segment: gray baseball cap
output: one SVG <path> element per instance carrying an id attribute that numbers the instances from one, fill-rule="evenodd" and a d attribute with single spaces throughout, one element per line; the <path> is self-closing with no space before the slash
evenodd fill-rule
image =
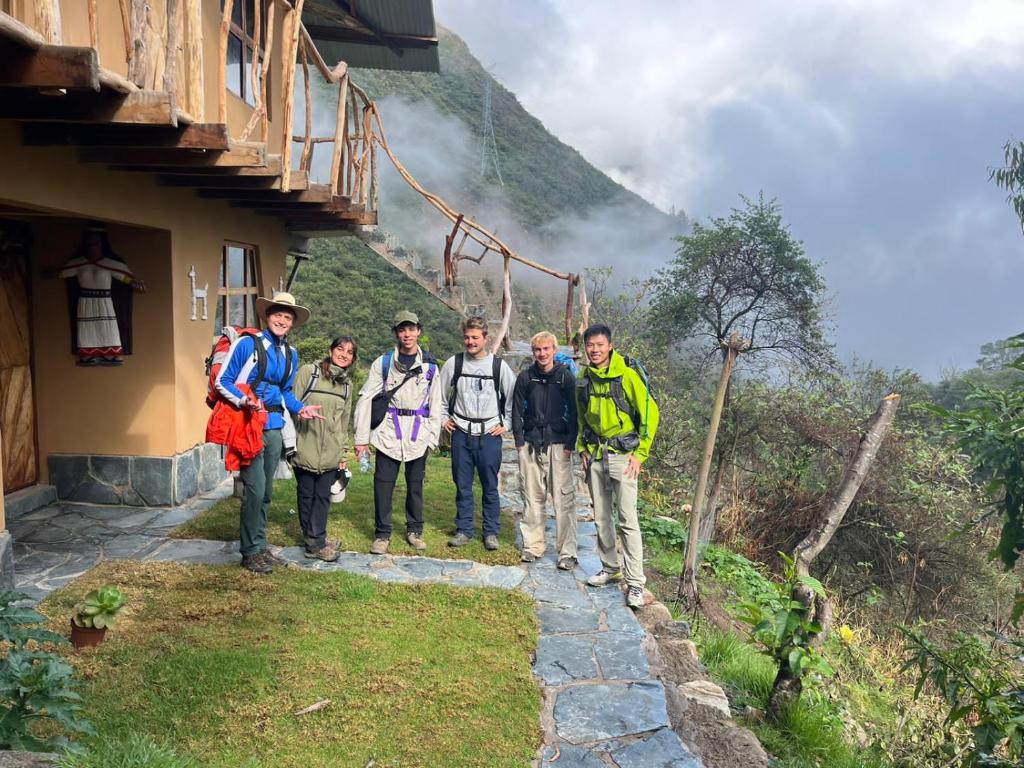
<path id="1" fill-rule="evenodd" d="M 419 326 L 421 326 L 417 315 L 409 310 L 401 310 L 395 314 L 393 321 L 393 330 L 404 324 L 410 323 Z"/>

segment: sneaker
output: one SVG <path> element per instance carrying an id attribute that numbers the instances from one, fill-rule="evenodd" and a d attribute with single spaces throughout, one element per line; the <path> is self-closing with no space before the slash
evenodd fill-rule
<path id="1" fill-rule="evenodd" d="M 461 532 L 457 532 L 449 538 L 448 543 L 449 547 L 459 548 L 465 545 L 471 541 L 470 537 Z"/>
<path id="2" fill-rule="evenodd" d="M 528 550 L 523 550 L 521 553 L 521 562 L 526 563 L 530 563 L 534 562 L 538 557 Z"/>
<path id="3" fill-rule="evenodd" d="M 316 559 L 328 562 L 333 562 L 337 560 L 340 554 L 335 547 L 328 543 L 323 547 L 312 551 L 307 549 L 304 553 L 305 558 Z"/>
<path id="4" fill-rule="evenodd" d="M 587 585 L 598 587 L 621 581 L 622 579 L 622 574 L 620 570 L 611 571 L 603 570 L 587 579 Z"/>
<path id="5" fill-rule="evenodd" d="M 426 550 L 427 546 L 423 538 L 421 533 L 413 532 L 407 532 L 406 537 L 405 536 L 407 543 L 415 549 L 421 551 Z"/>
<path id="6" fill-rule="evenodd" d="M 369 550 L 370 554 L 379 555 L 387 554 L 389 546 L 389 539 L 381 539 L 379 538 L 374 540 Z"/>
<path id="7" fill-rule="evenodd" d="M 248 571 L 258 574 L 268 574 L 272 573 L 273 569 L 272 565 L 266 562 L 260 557 L 260 553 L 248 555 L 243 555 L 240 565 Z"/>
<path id="8" fill-rule="evenodd" d="M 568 556 L 558 559 L 557 568 L 564 571 L 571 571 L 577 566 L 578 562 L 575 557 Z"/>
<path id="9" fill-rule="evenodd" d="M 638 609 L 644 606 L 644 592 L 643 588 L 637 585 L 630 585 L 628 589 L 626 601 L 627 606 L 631 608 Z"/>
<path id="10" fill-rule="evenodd" d="M 286 561 L 278 557 L 268 549 L 264 549 L 255 556 L 258 557 L 265 563 L 272 567 L 288 568 L 290 564 Z"/>
<path id="11" fill-rule="evenodd" d="M 492 534 L 484 537 L 483 541 L 485 549 L 489 551 L 495 551 L 499 549 L 499 541 L 497 536 Z"/>

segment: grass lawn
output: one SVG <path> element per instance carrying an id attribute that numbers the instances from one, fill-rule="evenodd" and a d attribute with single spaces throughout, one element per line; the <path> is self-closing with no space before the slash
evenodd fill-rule
<path id="1" fill-rule="evenodd" d="M 530 672 L 537 631 L 531 600 L 521 593 L 499 590 L 386 584 L 355 575 L 290 570 L 259 578 L 238 568 L 107 561 L 47 599 L 39 607 L 64 632 L 72 605 L 89 589 L 113 582 L 128 595 L 128 607 L 103 645 L 71 655 L 90 717 L 99 732 L 94 748 L 111 750 L 140 734 L 203 766 L 231 768 L 342 766 L 527 767 L 539 745 L 540 692 Z M 325 698 L 332 703 L 319 711 L 297 716 L 295 712 Z"/>
<path id="2" fill-rule="evenodd" d="M 447 538 L 454 529 L 455 507 L 455 487 L 451 477 L 451 465 L 449 457 L 433 454 L 428 459 L 424 487 L 424 538 L 428 546 L 427 552 L 419 553 L 405 542 L 405 480 L 401 472 L 396 487 L 390 552 L 405 555 L 423 554 L 430 557 L 452 559 L 470 559 L 481 563 L 513 565 L 519 562 L 519 553 L 515 546 L 515 517 L 503 512 L 499 550 L 491 552 L 483 548 L 479 502 L 479 483 L 474 485 L 476 500 L 476 540 L 459 549 L 447 548 Z M 373 483 L 372 473 L 362 474 L 354 464 L 354 473 L 344 502 L 332 505 L 328 521 L 328 537 L 339 539 L 341 550 L 368 552 L 374 536 Z M 174 531 L 172 535 L 181 538 L 199 538 L 228 541 L 237 539 L 239 534 L 239 499 L 229 497 Z M 274 496 L 268 516 L 267 539 L 276 547 L 303 544 L 297 515 L 289 514 L 297 507 L 295 481 L 281 480 L 274 483 Z"/>

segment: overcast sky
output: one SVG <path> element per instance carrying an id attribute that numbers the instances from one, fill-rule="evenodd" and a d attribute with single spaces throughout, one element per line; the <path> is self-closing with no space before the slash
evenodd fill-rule
<path id="1" fill-rule="evenodd" d="M 464 38 L 478 58 L 559 138 L 577 148 L 591 163 L 663 209 L 682 207 L 692 219 L 719 216 L 760 190 L 780 201 L 784 217 L 829 281 L 839 350 L 886 367 L 910 367 L 933 379 L 944 369 L 970 367 L 981 343 L 1024 331 L 1024 236 L 1001 191 L 988 181 L 988 169 L 1001 161 L 1003 143 L 1024 134 L 1024 3 L 1020 0 L 851 0 L 846 2 L 641 0 L 626 4 L 604 0 L 434 0 L 438 20 Z"/>

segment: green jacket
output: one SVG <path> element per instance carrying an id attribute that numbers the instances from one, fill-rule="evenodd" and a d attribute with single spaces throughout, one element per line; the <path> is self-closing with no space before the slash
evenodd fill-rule
<path id="1" fill-rule="evenodd" d="M 321 405 L 320 412 L 324 420 L 312 419 L 304 420 L 296 419 L 296 453 L 294 465 L 318 474 L 338 469 L 339 465 L 346 457 L 350 441 L 351 423 L 350 419 L 353 390 L 347 371 L 332 364 L 329 368 L 331 375 L 325 378 L 322 374 L 318 377 L 313 388 L 303 400 L 306 405 Z M 315 369 L 319 369 L 319 363 L 302 365 L 296 373 L 293 388 L 296 397 L 301 397 L 306 390 Z"/>
<path id="2" fill-rule="evenodd" d="M 593 440 L 593 435 L 588 439 L 587 433 L 592 432 L 602 439 L 609 439 L 634 431 L 639 435 L 640 443 L 631 453 L 642 462 L 646 461 L 659 424 L 659 410 L 654 398 L 650 396 L 639 374 L 629 367 L 621 355 L 613 349 L 607 368 L 599 369 L 588 366 L 581 370 L 577 386 L 577 410 L 579 426 L 577 450 L 590 452 L 599 459 L 600 443 Z M 638 424 L 634 425 L 629 413 L 620 411 L 611 397 L 611 379 L 621 376 L 623 392 L 627 402 L 639 413 Z M 584 377 L 589 377 L 590 394 L 588 406 L 584 407 L 579 386 Z"/>

